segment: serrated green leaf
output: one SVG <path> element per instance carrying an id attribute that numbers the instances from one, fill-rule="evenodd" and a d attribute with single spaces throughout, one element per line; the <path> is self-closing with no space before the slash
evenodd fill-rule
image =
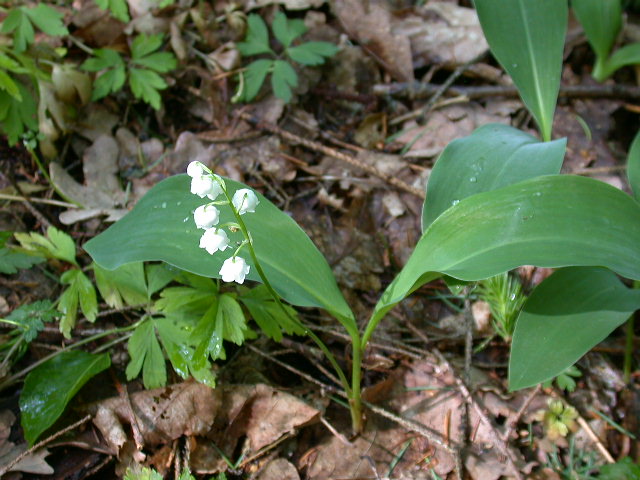
<path id="1" fill-rule="evenodd" d="M 163 347 L 172 366 L 175 371 L 181 378 L 186 379 L 189 375 L 189 364 L 192 353 L 188 347 L 189 336 L 188 332 L 178 326 L 172 319 L 165 317 L 160 317 L 155 319 L 155 325 Z"/>
<path id="2" fill-rule="evenodd" d="M 142 33 L 134 39 L 131 45 L 131 51 L 132 59 L 136 61 L 148 55 L 162 46 L 162 34 L 155 34 L 149 35 Z"/>
<path id="3" fill-rule="evenodd" d="M 49 258 L 53 258 L 65 261 L 77 266 L 75 255 L 75 244 L 73 240 L 70 236 L 54 227 L 50 226 L 47 230 L 47 237 L 34 232 L 28 234 L 24 233 L 15 233 L 15 237 L 20 243 L 23 248 L 31 252 L 40 253 Z"/>
<path id="4" fill-rule="evenodd" d="M 141 99 L 150 105 L 156 110 L 160 110 L 161 98 L 158 91 L 164 89 L 168 86 L 161 77 L 153 71 L 149 70 L 134 68 L 130 68 L 129 73 L 129 84 L 134 95 L 137 99 Z"/>
<path id="5" fill-rule="evenodd" d="M 6 318 L 11 321 L 17 323 L 23 331 L 24 338 L 28 343 L 35 339 L 39 332 L 44 329 L 44 324 L 53 321 L 57 317 L 57 313 L 54 309 L 53 303 L 49 300 L 40 300 L 29 304 L 22 305 L 11 312 Z"/>
<path id="6" fill-rule="evenodd" d="M 198 370 L 205 368 L 210 356 L 212 360 L 221 359 L 226 359 L 226 355 L 222 344 L 223 340 L 222 336 L 222 332 L 216 330 L 216 320 L 219 303 L 217 297 L 201 318 L 190 336 L 190 342 L 197 346 L 193 355 L 193 367 Z"/>
<path id="7" fill-rule="evenodd" d="M 63 314 L 60 323 L 60 330 L 66 338 L 70 338 L 71 329 L 75 326 L 77 316 L 78 306 L 86 318 L 91 322 L 95 321 L 98 312 L 96 294 L 93 284 L 80 269 L 73 269 L 65 272 L 61 275 L 60 280 L 63 285 L 68 285 L 68 287 L 61 295 L 58 302 L 58 310 Z"/>
<path id="8" fill-rule="evenodd" d="M 125 370 L 127 379 L 131 380 L 138 376 L 142 369 L 143 382 L 146 389 L 150 389 L 162 387 L 167 382 L 165 361 L 157 338 L 155 332 L 154 321 L 149 319 L 138 326 L 129 340 L 127 348 L 130 356 L 130 361 Z"/>
<path id="9" fill-rule="evenodd" d="M 148 287 L 147 294 L 149 298 L 168 284 L 178 275 L 179 271 L 175 268 L 163 263 L 159 264 L 150 264 L 146 265 L 146 275 Z"/>
<path id="10" fill-rule="evenodd" d="M 633 194 L 636 199 L 640 199 L 640 131 L 638 131 L 630 147 L 627 160 L 627 178 Z"/>
<path id="11" fill-rule="evenodd" d="M 73 397 L 88 380 L 110 366 L 110 356 L 105 353 L 96 355 L 76 350 L 61 353 L 43 364 L 37 367 L 27 375 L 20 397 L 21 422 L 26 440 L 31 444 L 62 415 L 67 405 Z"/>
<path id="12" fill-rule="evenodd" d="M 24 8 L 15 8 L 11 10 L 3 22 L 0 31 L 3 33 L 9 33 L 13 32 L 13 36 L 14 46 L 17 52 L 23 52 L 29 44 L 33 43 L 35 38 L 35 33 L 32 25 L 25 11 L 28 9 Z"/>
<path id="13" fill-rule="evenodd" d="M 26 269 L 30 268 L 34 265 L 44 261 L 43 257 L 20 252 L 10 248 L 2 247 L 0 250 L 0 273 L 7 274 L 12 274 L 16 273 L 18 269 Z"/>
<path id="14" fill-rule="evenodd" d="M 109 10 L 114 17 L 119 20 L 127 24 L 130 20 L 127 3 L 126 0 L 96 0 L 96 4 L 103 10 Z"/>
<path id="15" fill-rule="evenodd" d="M 93 57 L 88 59 L 81 65 L 81 69 L 92 72 L 97 72 L 105 69 L 123 67 L 125 66 L 124 60 L 118 52 L 109 48 L 104 48 L 102 49 L 95 49 L 93 52 Z"/>
<path id="16" fill-rule="evenodd" d="M 509 385 L 512 390 L 529 387 L 559 375 L 626 320 L 640 305 L 640 290 L 628 289 L 612 271 L 598 267 L 568 267 L 557 271 L 538 285 L 531 294 L 518 318 L 513 338 L 509 369 Z"/>
<path id="17" fill-rule="evenodd" d="M 148 300 L 147 291 L 147 287 L 145 279 L 144 266 L 142 262 L 135 262 L 130 264 L 124 265 L 112 271 L 108 271 L 93 262 L 92 267 L 94 272 L 97 288 L 105 301 L 110 307 L 120 309 L 126 304 L 132 306 L 146 304 Z"/>
<path id="18" fill-rule="evenodd" d="M 177 64 L 175 56 L 169 52 L 157 52 L 138 59 L 134 59 L 133 62 L 137 65 L 145 67 L 160 73 L 165 73 L 175 69 Z"/>
<path id="19" fill-rule="evenodd" d="M 106 71 L 94 80 L 92 99 L 94 101 L 101 99 L 110 94 L 119 91 L 123 86 L 126 78 L 125 69 L 124 67 L 119 67 Z"/>
<path id="20" fill-rule="evenodd" d="M 0 70 L 0 89 L 4 90 L 16 100 L 16 101 L 21 102 L 22 100 L 22 96 L 19 89 L 17 84 L 15 83 L 13 79 L 6 71 Z"/>
<path id="21" fill-rule="evenodd" d="M 293 60 L 304 65 L 313 66 L 323 64 L 327 57 L 333 57 L 338 51 L 337 46 L 327 42 L 308 42 L 286 50 L 288 56 Z"/>
<path id="22" fill-rule="evenodd" d="M 35 131 L 38 129 L 36 97 L 23 85 L 19 82 L 18 87 L 22 101 L 18 101 L 13 97 L 4 91 L 0 90 L 0 124 L 1 130 L 7 135 L 10 146 L 16 144 L 27 130 Z"/>
<path id="23" fill-rule="evenodd" d="M 40 3 L 35 7 L 23 10 L 34 25 L 47 35 L 56 36 L 61 36 L 68 35 L 68 30 L 62 21 L 64 15 L 53 8 L 43 3 Z"/>
<path id="24" fill-rule="evenodd" d="M 263 19 L 258 14 L 250 14 L 247 19 L 247 34 L 244 41 L 237 43 L 237 47 L 241 54 L 245 56 L 255 55 L 265 53 L 273 53 L 269 45 L 269 37 L 267 27 Z"/>
<path id="25" fill-rule="evenodd" d="M 297 19 L 288 19 L 284 12 L 278 11 L 275 15 L 271 28 L 276 38 L 285 48 L 289 47 L 294 39 L 306 33 L 307 29 L 303 20 Z"/>
<path id="26" fill-rule="evenodd" d="M 271 78 L 272 88 L 275 95 L 286 103 L 290 102 L 292 94 L 291 87 L 297 86 L 298 82 L 298 78 L 296 73 L 289 63 L 281 60 L 276 60 L 273 65 L 272 76 Z"/>
<path id="27" fill-rule="evenodd" d="M 282 341 L 282 329 L 288 334 L 305 335 L 304 329 L 299 322 L 293 320 L 298 318 L 297 313 L 292 307 L 282 304 L 287 313 L 283 312 L 281 308 L 269 293 L 267 288 L 263 285 L 259 285 L 243 294 L 238 298 L 248 310 L 250 314 L 265 334 L 276 341 Z"/>
<path id="28" fill-rule="evenodd" d="M 216 331 L 221 331 L 223 339 L 230 341 L 241 346 L 245 339 L 245 333 L 248 329 L 245 316 L 237 300 L 231 294 L 222 294 L 219 298 L 219 304 L 216 317 Z"/>
<path id="29" fill-rule="evenodd" d="M 262 85 L 274 62 L 273 60 L 263 59 L 255 61 L 248 65 L 244 75 L 244 90 L 242 98 L 244 102 L 249 102 L 256 97 Z"/>
<path id="30" fill-rule="evenodd" d="M 178 287 L 170 287 L 165 289 L 161 292 L 160 297 L 154 304 L 154 309 L 165 314 L 178 313 L 189 317 L 194 316 L 201 317 L 209 308 L 217 295 L 217 289 L 214 282 L 207 278 L 208 282 L 203 288 L 195 288 L 186 286 Z"/>
<path id="31" fill-rule="evenodd" d="M 196 480 L 195 478 L 188 469 L 182 472 L 178 480 Z"/>

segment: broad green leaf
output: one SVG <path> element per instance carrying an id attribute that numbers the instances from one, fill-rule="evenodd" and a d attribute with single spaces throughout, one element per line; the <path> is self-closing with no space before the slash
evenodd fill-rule
<path id="1" fill-rule="evenodd" d="M 13 32 L 13 36 L 14 46 L 17 52 L 23 52 L 29 44 L 33 43 L 35 38 L 35 32 L 31 23 L 26 13 L 27 8 L 15 8 L 11 10 L 3 22 L 0 32 L 5 33 L 9 33 Z"/>
<path id="2" fill-rule="evenodd" d="M 598 79 L 602 81 L 610 76 L 617 70 L 625 66 L 640 64 L 640 43 L 634 43 L 625 46 L 617 50 L 607 59 L 602 68 L 602 74 Z M 595 69 L 594 71 L 594 77 L 596 74 Z"/>
<path id="3" fill-rule="evenodd" d="M 286 104 L 291 100 L 292 94 L 291 87 L 297 86 L 298 82 L 298 78 L 296 73 L 289 63 L 281 60 L 276 60 L 273 64 L 273 68 L 271 80 L 273 92 L 278 98 L 282 99 Z"/>
<path id="4" fill-rule="evenodd" d="M 0 250 L 0 273 L 7 274 L 14 274 L 20 269 L 27 269 L 36 264 L 43 262 L 44 258 L 40 256 L 20 252 L 10 248 L 2 247 Z"/>
<path id="5" fill-rule="evenodd" d="M 266 335 L 277 341 L 282 341 L 282 330 L 289 334 L 305 335 L 304 329 L 299 322 L 292 321 L 292 318 L 298 319 L 297 312 L 288 305 L 282 304 L 286 312 L 285 314 L 282 309 L 270 295 L 265 286 L 261 285 L 242 294 L 239 299 L 249 311 L 252 317 Z"/>
<path id="6" fill-rule="evenodd" d="M 606 464 L 600 467 L 599 470 L 598 480 L 640 480 L 640 465 L 636 463 L 629 457 L 626 457 L 612 464 Z"/>
<path id="7" fill-rule="evenodd" d="M 52 302 L 49 300 L 41 300 L 28 304 L 22 305 L 11 312 L 6 318 L 12 322 L 17 323 L 22 330 L 25 341 L 30 342 L 35 339 L 39 332 L 44 329 L 44 323 L 53 321 L 57 317 L 57 313 L 54 309 Z"/>
<path id="8" fill-rule="evenodd" d="M 133 63 L 147 68 L 159 73 L 165 73 L 175 69 L 177 64 L 175 56 L 169 52 L 157 52 L 138 59 L 134 59 Z"/>
<path id="9" fill-rule="evenodd" d="M 284 12 L 278 11 L 275 15 L 273 22 L 271 26 L 273 33 L 276 38 L 285 48 L 289 47 L 294 39 L 304 34 L 307 30 L 303 20 L 297 19 L 288 19 Z"/>
<path id="10" fill-rule="evenodd" d="M 134 68 L 129 68 L 129 84 L 135 97 L 142 100 L 150 105 L 156 110 L 160 110 L 161 98 L 158 91 L 164 89 L 168 86 L 163 79 L 156 73 L 150 70 Z"/>
<path id="11" fill-rule="evenodd" d="M 93 263 L 93 268 L 97 287 L 101 295 L 109 307 L 120 309 L 126 304 L 131 306 L 146 304 L 148 300 L 147 287 L 145 279 L 144 266 L 142 262 L 134 262 L 134 263 L 123 265 L 113 271 L 108 271 Z"/>
<path id="12" fill-rule="evenodd" d="M 305 65 L 312 66 L 323 64 L 325 61 L 326 57 L 333 57 L 338 51 L 337 46 L 327 42 L 309 42 L 287 49 L 287 55 L 292 59 L 297 62 Z"/>
<path id="13" fill-rule="evenodd" d="M 71 329 L 75 326 L 77 317 L 78 305 L 86 318 L 91 322 L 95 321 L 97 313 L 97 304 L 96 293 L 92 283 L 80 269 L 73 269 L 65 272 L 61 275 L 60 280 L 63 285 L 68 285 L 67 289 L 61 295 L 58 302 L 58 310 L 62 313 L 62 317 L 60 321 L 60 330 L 66 338 L 70 338 Z"/>
<path id="14" fill-rule="evenodd" d="M 640 130 L 636 135 L 629 150 L 627 161 L 627 176 L 628 182 L 636 199 L 640 199 Z"/>
<path id="15" fill-rule="evenodd" d="M 614 45 L 619 32 L 622 26 L 622 8 L 620 0 L 572 0 L 571 5 L 579 21 L 583 28 L 588 40 L 596 55 L 602 58 L 606 58 Z"/>
<path id="16" fill-rule="evenodd" d="M 104 10 L 109 10 L 114 17 L 119 20 L 127 24 L 130 20 L 127 3 L 126 0 L 95 0 L 97 5 Z"/>
<path id="17" fill-rule="evenodd" d="M 143 33 L 135 38 L 131 45 L 131 51 L 132 59 L 136 61 L 150 54 L 161 47 L 162 43 L 162 34 L 147 35 Z"/>
<path id="18" fill-rule="evenodd" d="M 237 43 L 237 48 L 243 56 L 248 56 L 266 53 L 273 53 L 269 45 L 269 37 L 267 27 L 263 19 L 258 14 L 250 14 L 247 18 L 247 34 L 244 42 Z"/>
<path id="19" fill-rule="evenodd" d="M 110 356 L 105 353 L 96 355 L 76 350 L 61 353 L 43 364 L 37 367 L 27 375 L 20 397 L 21 422 L 24 432 L 25 439 L 31 444 L 61 416 L 65 408 L 72 398 L 88 380 L 110 366 Z"/>
<path id="20" fill-rule="evenodd" d="M 480 193 L 464 199 L 438 217 L 423 234 L 405 267 L 384 292 L 374 311 L 374 325 L 388 310 L 421 285 L 444 274 L 466 281 L 481 280 L 523 265 L 533 265 L 545 267 L 584 266 L 604 266 L 627 278 L 640 279 L 640 204 L 623 192 L 605 183 L 588 178 L 565 175 L 550 175 L 535 178 L 496 190 Z"/>
<path id="21" fill-rule="evenodd" d="M 244 90 L 242 98 L 246 103 L 254 99 L 258 93 L 267 75 L 275 62 L 273 60 L 263 59 L 255 61 L 248 65 L 244 74 Z"/>
<path id="22" fill-rule="evenodd" d="M 198 247 L 202 231 L 195 227 L 192 212 L 205 201 L 190 193 L 190 178 L 186 175 L 178 175 L 160 182 L 141 199 L 132 211 L 104 232 L 83 246 L 98 264 L 108 269 L 114 269 L 123 264 L 138 261 L 164 261 L 179 268 L 202 276 L 220 278 L 219 272 L 223 262 L 229 256 L 224 253 L 210 255 Z M 327 262 L 308 237 L 296 223 L 261 194 L 257 193 L 260 202 L 255 213 L 243 215 L 243 219 L 252 235 L 257 256 L 272 285 L 285 300 L 294 305 L 324 308 L 341 320 L 350 331 L 356 331 L 353 315 L 340 292 Z M 229 195 L 245 185 L 225 178 Z M 233 217 L 229 209 L 222 206 L 220 224 L 231 221 Z M 247 280 L 261 281 L 251 260 L 246 258 L 251 268 Z M 231 242 L 238 241 L 241 237 L 237 234 L 231 234 Z M 168 239 L 164 243 L 158 239 Z M 310 282 L 310 272 L 314 273 Z"/>
<path id="23" fill-rule="evenodd" d="M 75 255 L 75 244 L 73 240 L 70 236 L 54 227 L 50 226 L 47 230 L 47 237 L 34 232 L 28 233 L 15 233 L 15 237 L 24 249 L 35 254 L 41 254 L 49 258 L 54 258 L 65 261 L 77 266 Z"/>
<path id="24" fill-rule="evenodd" d="M 543 140 L 550 141 L 553 118 L 560 83 L 568 12 L 567 0 L 513 0 L 501 2 L 497 9 L 495 0 L 475 0 L 475 4 L 482 28 L 494 56 L 512 78 L 525 104 L 538 123 Z"/>
<path id="25" fill-rule="evenodd" d="M 634 311 L 640 308 L 640 291 L 627 288 L 611 270 L 595 267 L 572 267 L 559 270 L 546 279 L 536 287 L 525 304 L 516 324 L 512 345 L 509 369 L 509 384 L 511 391 L 535 385 L 557 376 L 610 334 L 617 327 L 627 320 Z"/>
<path id="26" fill-rule="evenodd" d="M 130 361 L 125 370 L 127 380 L 131 380 L 137 377 L 142 370 L 143 377 L 143 381 L 145 388 L 150 389 L 162 387 L 166 384 L 166 369 L 164 357 L 155 333 L 154 321 L 149 319 L 138 326 L 129 340 L 127 348 L 130 356 Z"/>
<path id="27" fill-rule="evenodd" d="M 469 136 L 455 140 L 448 145 L 438 159 L 429 178 L 422 218 L 423 231 L 443 212 L 463 199 L 477 193 L 494 190 L 514 183 L 541 175 L 556 174 L 560 172 L 566 148 L 566 139 L 561 139 L 550 142 L 541 142 L 532 136 L 512 127 L 500 124 L 487 124 L 477 129 Z"/>

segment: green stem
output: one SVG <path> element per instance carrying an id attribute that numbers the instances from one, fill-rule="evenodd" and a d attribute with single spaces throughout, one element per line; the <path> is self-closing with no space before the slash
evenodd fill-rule
<path id="1" fill-rule="evenodd" d="M 635 316 L 633 313 L 627 321 L 626 326 L 626 341 L 624 358 L 623 375 L 623 379 L 626 384 L 630 383 L 631 378 L 632 362 L 633 358 L 634 342 L 634 320 Z"/>
<path id="2" fill-rule="evenodd" d="M 127 327 L 117 328 L 102 332 L 86 338 L 75 343 L 67 346 L 40 359 L 19 372 L 6 379 L 4 382 L 0 383 L 0 391 L 1 391 L 15 383 L 21 378 L 42 364 L 62 353 L 76 348 L 80 346 L 94 341 L 98 339 L 109 335 L 126 332 L 135 329 L 144 318 Z"/>
<path id="3" fill-rule="evenodd" d="M 30 153 L 32 158 L 37 165 L 39 169 L 48 182 L 58 195 L 65 201 L 78 207 L 83 207 L 82 205 L 70 198 L 61 191 L 51 179 L 47 171 L 34 150 L 28 147 L 29 154 Z"/>
<path id="4" fill-rule="evenodd" d="M 348 381 L 344 372 L 331 352 L 315 333 L 300 323 L 298 319 L 292 316 L 283 305 L 280 297 L 272 286 L 263 270 L 255 252 L 252 239 L 246 226 L 240 214 L 236 211 L 231 198 L 223 183 L 223 193 L 227 199 L 242 233 L 247 243 L 248 248 L 255 267 L 263 283 L 274 300 L 285 315 L 303 330 L 312 339 L 325 355 L 337 374 L 347 395 L 351 398 L 352 392 Z"/>

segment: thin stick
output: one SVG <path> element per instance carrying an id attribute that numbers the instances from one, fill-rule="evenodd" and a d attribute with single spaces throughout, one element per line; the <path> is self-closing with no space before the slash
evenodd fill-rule
<path id="1" fill-rule="evenodd" d="M 594 443 L 599 451 L 608 463 L 615 463 L 614 459 L 589 425 L 583 417 L 580 414 L 577 419 L 578 424 L 584 429 L 586 433 L 589 437 Z"/>
<path id="2" fill-rule="evenodd" d="M 80 420 L 68 426 L 34 445 L 30 448 L 22 453 L 6 465 L 0 469 L 0 477 L 1 477 L 8 472 L 27 456 L 68 432 L 80 426 L 93 418 L 91 415 L 87 415 Z"/>
<path id="3" fill-rule="evenodd" d="M 507 420 L 506 428 L 502 436 L 502 441 L 507 442 L 513 430 L 518 422 L 542 388 L 542 384 L 538 384 L 530 393 L 527 397 L 522 405 L 516 413 Z"/>
<path id="4" fill-rule="evenodd" d="M 324 145 L 320 143 L 303 138 L 287 131 L 275 125 L 264 122 L 246 113 L 242 112 L 238 115 L 243 119 L 260 129 L 268 131 L 281 137 L 291 142 L 300 144 L 310 149 L 324 154 L 358 168 L 378 178 L 399 189 L 415 195 L 421 198 L 425 198 L 425 191 L 412 186 L 397 178 L 389 175 L 368 164 L 361 161 L 356 158 Z"/>
<path id="5" fill-rule="evenodd" d="M 37 203 L 68 208 L 78 209 L 77 205 L 66 202 L 56 200 L 39 198 L 37 197 L 28 197 L 20 195 L 13 195 L 4 193 L 0 193 L 0 199 L 4 200 L 26 202 Z"/>

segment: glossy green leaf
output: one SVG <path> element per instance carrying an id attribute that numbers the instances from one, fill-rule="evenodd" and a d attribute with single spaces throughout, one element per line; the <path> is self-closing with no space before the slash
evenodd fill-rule
<path id="1" fill-rule="evenodd" d="M 636 135 L 629 150 L 627 161 L 627 176 L 629 184 L 636 199 L 640 199 L 640 130 Z"/>
<path id="2" fill-rule="evenodd" d="M 31 444 L 63 414 L 65 408 L 72 398 L 89 379 L 110 366 L 110 356 L 105 353 L 96 355 L 76 350 L 61 353 L 43 364 L 37 367 L 27 375 L 20 397 L 21 422 L 26 440 Z"/>
<path id="3" fill-rule="evenodd" d="M 539 125 L 542 137 L 546 141 L 550 140 L 554 113 L 560 83 L 565 35 L 567 26 L 568 6 L 566 0 L 513 0 L 500 2 L 498 9 L 495 0 L 475 0 L 475 4 L 483 31 L 493 54 L 513 80 L 525 104 Z"/>
<path id="4" fill-rule="evenodd" d="M 640 291 L 627 288 L 614 273 L 607 269 L 595 267 L 572 267 L 559 270 L 546 279 L 536 287 L 525 304 L 516 324 L 512 345 L 509 369 L 509 383 L 511 391 L 535 385 L 557 376 L 610 334 L 614 329 L 626 321 L 635 310 L 640 309 Z"/>
<path id="5" fill-rule="evenodd" d="M 596 55 L 606 59 L 615 43 L 618 34 L 622 26 L 622 8 L 620 0 L 572 0 L 571 5 L 579 21 L 583 28 L 588 40 Z"/>
<path id="6" fill-rule="evenodd" d="M 190 193 L 188 175 L 178 175 L 160 182 L 141 199 L 131 213 L 83 246 L 98 264 L 110 270 L 124 264 L 137 261 L 164 261 L 179 268 L 202 276 L 219 278 L 219 271 L 223 262 L 229 255 L 224 251 L 211 256 L 198 247 L 202 231 L 195 227 L 192 212 L 205 201 Z M 276 291 L 287 301 L 295 305 L 324 308 L 345 323 L 346 328 L 356 329 L 353 315 L 338 288 L 330 268 L 325 259 L 295 221 L 258 193 L 259 203 L 255 213 L 243 215 L 243 219 L 252 235 L 257 256 L 266 274 Z M 233 220 L 230 209 L 221 206 L 220 225 Z M 239 188 L 244 188 L 242 184 L 226 179 L 227 188 L 231 196 Z M 261 281 L 251 260 L 246 256 L 251 269 L 247 279 Z M 240 233 L 229 235 L 232 242 L 241 240 Z"/>
<path id="7" fill-rule="evenodd" d="M 602 68 L 602 74 L 597 78 L 601 81 L 607 78 L 620 68 L 630 65 L 640 64 L 640 43 L 634 43 L 625 46 L 615 51 L 607 60 Z M 594 70 L 594 76 L 597 74 Z"/>
<path id="8" fill-rule="evenodd" d="M 463 199 L 474 194 L 499 188 L 541 175 L 556 174 L 560 172 L 566 148 L 566 139 L 561 139 L 550 142 L 541 142 L 532 136 L 512 127 L 500 124 L 487 124 L 477 129 L 469 136 L 455 140 L 448 145 L 438 159 L 429 177 L 426 199 L 424 203 L 422 221 L 423 231 L 443 212 Z"/>
<path id="9" fill-rule="evenodd" d="M 423 234 L 405 267 L 384 292 L 374 311 L 374 324 L 394 305 L 419 286 L 444 274 L 463 280 L 474 281 L 490 277 L 523 265 L 535 265 L 543 267 L 588 266 L 605 266 L 627 278 L 640 279 L 640 204 L 623 192 L 603 182 L 583 177 L 564 175 L 549 175 L 528 180 L 496 190 L 477 194 L 461 201 L 438 217 Z"/>

